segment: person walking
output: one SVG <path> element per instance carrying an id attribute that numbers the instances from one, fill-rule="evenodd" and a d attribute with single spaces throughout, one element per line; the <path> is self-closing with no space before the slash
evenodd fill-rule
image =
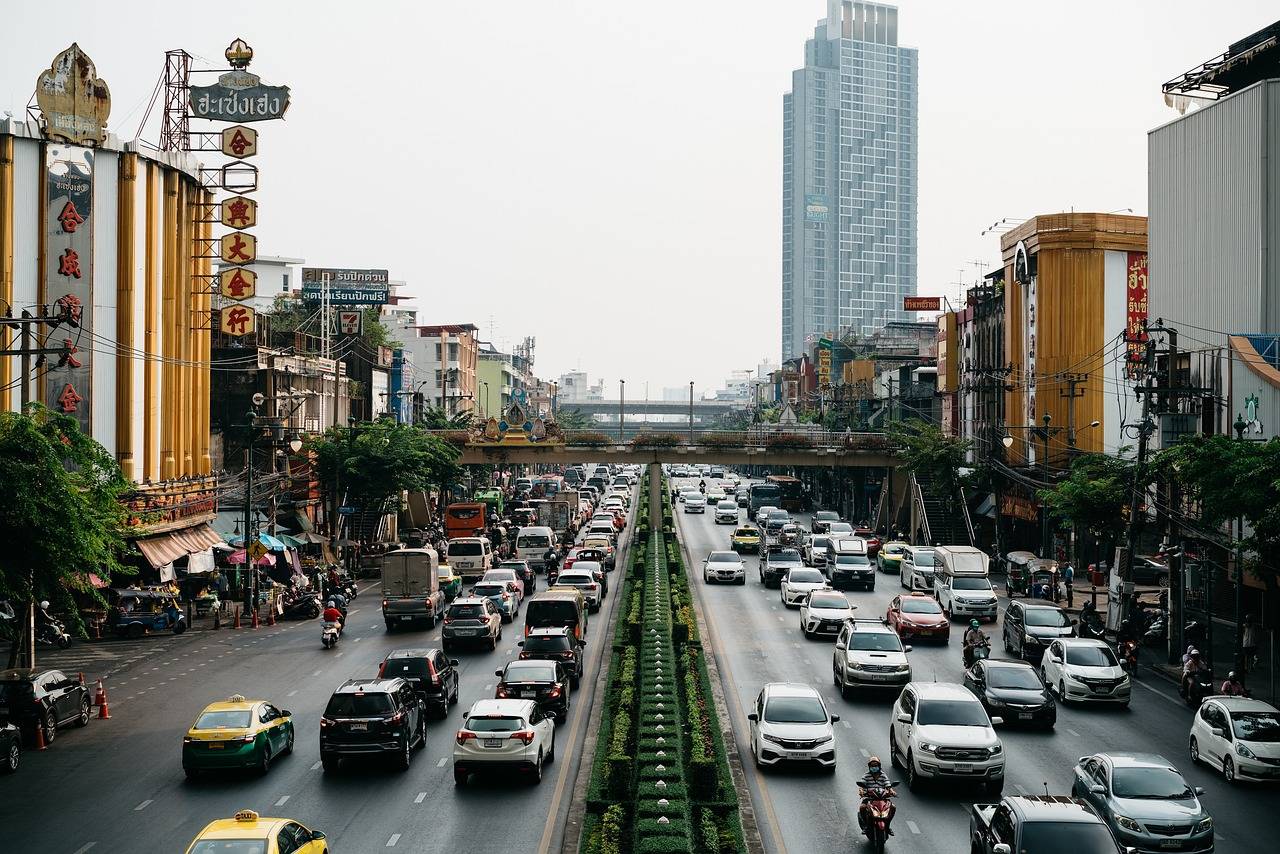
<path id="1" fill-rule="evenodd" d="M 1064 566 L 1062 574 L 1068 608 L 1073 607 L 1073 590 L 1074 570 L 1072 565 L 1068 562 Z"/>
<path id="2" fill-rule="evenodd" d="M 1252 614 L 1245 614 L 1241 631 L 1241 639 L 1242 667 L 1245 673 L 1251 671 L 1256 660 L 1258 648 L 1257 633 L 1257 627 Z"/>

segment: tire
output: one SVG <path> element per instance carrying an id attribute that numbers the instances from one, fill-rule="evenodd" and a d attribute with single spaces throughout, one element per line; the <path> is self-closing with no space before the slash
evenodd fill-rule
<path id="1" fill-rule="evenodd" d="M 800 624 L 800 628 L 802 635 L 806 640 L 810 639 L 810 634 L 805 627 L 803 620 L 801 620 Z"/>
<path id="2" fill-rule="evenodd" d="M 43 732 L 45 744 L 47 746 L 51 745 L 56 738 L 58 730 L 56 720 L 51 711 L 45 713 L 38 725 Z"/>
<path id="3" fill-rule="evenodd" d="M 387 633 L 390 633 L 394 631 L 394 623 L 390 621 L 386 621 L 385 624 Z"/>
<path id="4" fill-rule="evenodd" d="M 919 791 L 922 782 L 915 770 L 914 762 L 912 753 L 909 751 L 905 759 L 906 769 L 907 783 L 909 790 L 914 792 Z"/>
<path id="5" fill-rule="evenodd" d="M 536 786 L 542 782 L 543 776 L 543 757 L 541 752 L 540 752 L 532 770 L 532 784 Z"/>
<path id="6" fill-rule="evenodd" d="M 86 695 L 81 698 L 79 714 L 75 720 L 76 727 L 86 727 L 90 719 L 90 704 L 88 696 Z"/>
<path id="7" fill-rule="evenodd" d="M 269 772 L 272 759 L 269 745 L 265 743 L 260 753 L 260 757 L 255 769 L 260 776 L 264 776 Z"/>
<path id="8" fill-rule="evenodd" d="M 1190 736 L 1188 747 L 1191 760 L 1194 765 L 1199 764 L 1201 760 L 1197 739 L 1193 736 Z"/>
<path id="9" fill-rule="evenodd" d="M 14 738 L 11 742 L 7 751 L 0 763 L 0 772 L 7 773 L 15 773 L 20 764 L 21 750 L 19 739 Z"/>
<path id="10" fill-rule="evenodd" d="M 403 749 L 397 755 L 395 765 L 396 769 L 400 771 L 406 771 L 410 768 L 412 761 L 413 739 L 409 733 L 405 734 Z"/>
<path id="11" fill-rule="evenodd" d="M 447 718 L 450 704 L 449 698 L 447 695 L 441 699 L 438 711 L 438 716 L 441 720 Z M 421 739 L 424 746 L 426 739 L 425 725 L 424 723 Z"/>
<path id="12" fill-rule="evenodd" d="M 452 705 L 457 703 L 459 699 L 459 695 L 460 691 L 459 685 L 455 682 L 455 687 L 450 699 L 449 702 Z"/>
<path id="13" fill-rule="evenodd" d="M 1230 785 L 1235 785 L 1237 782 L 1233 760 L 1230 756 L 1226 756 L 1223 761 L 1222 771 L 1225 781 Z"/>
<path id="14" fill-rule="evenodd" d="M 190 767 L 185 766 L 183 768 L 186 779 L 192 781 L 196 780 L 200 775 L 200 770 Z"/>
<path id="15" fill-rule="evenodd" d="M 839 688 L 841 697 L 846 700 L 850 699 L 852 691 L 850 686 L 841 678 L 839 684 Z"/>
<path id="16" fill-rule="evenodd" d="M 745 572 L 744 575 L 736 581 L 736 584 L 740 586 L 745 586 L 746 583 Z"/>
<path id="17" fill-rule="evenodd" d="M 174 635 L 181 635 L 188 629 L 185 620 L 180 620 L 173 626 L 172 630 Z"/>
<path id="18" fill-rule="evenodd" d="M 140 623 L 130 623 L 125 630 L 126 636 L 130 639 L 141 639 L 146 633 L 146 628 Z"/>
<path id="19" fill-rule="evenodd" d="M 894 738 L 892 726 L 889 731 L 889 751 L 891 767 L 897 769 L 901 769 L 902 765 L 896 749 L 896 743 Z"/>
<path id="20" fill-rule="evenodd" d="M 544 760 L 545 764 L 552 764 L 555 760 L 555 739 L 554 730 L 553 730 L 550 748 Z"/>
<path id="21" fill-rule="evenodd" d="M 469 773 L 456 767 L 454 769 L 454 781 L 456 787 L 463 787 L 468 783 Z"/>
<path id="22" fill-rule="evenodd" d="M 321 756 L 322 768 L 325 773 L 331 773 L 337 770 L 340 764 L 340 757 L 323 754 Z"/>
<path id="23" fill-rule="evenodd" d="M 570 698 L 566 695 L 564 708 L 561 711 L 557 716 L 557 724 L 561 724 L 566 723 L 569 717 L 571 702 Z"/>
<path id="24" fill-rule="evenodd" d="M 1058 688 L 1059 701 L 1065 706 L 1067 703 L 1067 698 L 1064 681 L 1060 681 Z"/>
<path id="25" fill-rule="evenodd" d="M 295 743 L 295 730 L 291 727 L 287 737 L 285 746 L 282 752 L 286 755 L 292 755 Z"/>

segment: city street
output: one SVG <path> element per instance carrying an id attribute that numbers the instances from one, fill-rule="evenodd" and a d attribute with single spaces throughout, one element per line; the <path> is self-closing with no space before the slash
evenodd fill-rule
<path id="1" fill-rule="evenodd" d="M 732 526 L 715 524 L 713 514 L 686 514 L 678 509 L 675 514 L 688 556 L 692 582 L 708 624 L 708 639 L 714 647 L 739 751 L 766 849 L 772 852 L 850 851 L 864 843 L 857 826 L 856 780 L 864 773 L 867 756 L 878 755 L 893 780 L 903 773 L 889 768 L 888 732 L 893 690 L 843 701 L 832 682 L 832 640 L 805 640 L 798 629 L 798 611 L 782 607 L 777 589 L 763 589 L 756 574 L 756 557 L 747 555 L 747 586 L 704 584 L 697 572 L 708 551 L 728 548 Z M 1192 766 L 1187 754 L 1187 738 L 1192 716 L 1172 684 L 1147 670 L 1136 684 L 1130 711 L 1060 706 L 1054 732 L 998 729 L 1007 757 L 1005 795 L 1054 793 L 1069 794 L 1071 770 L 1081 755 L 1108 750 L 1149 751 L 1163 755 L 1177 765 L 1192 785 L 1206 788 L 1205 805 L 1215 818 L 1217 851 L 1242 851 L 1265 834 L 1265 822 L 1276 801 L 1275 787 L 1247 785 L 1233 787 L 1207 768 Z M 836 728 L 838 764 L 834 777 L 810 769 L 760 772 L 751 761 L 746 715 L 762 685 L 775 681 L 803 682 L 820 689 L 831 710 L 843 718 Z M 968 807 L 975 799 L 957 788 L 928 787 L 918 794 L 900 786 L 892 851 L 967 851 Z M 916 643 L 909 655 L 915 681 L 962 681 L 959 623 L 948 646 Z M 875 592 L 846 591 L 859 617 L 882 617 L 891 598 L 901 590 L 897 575 L 878 574 Z M 1001 658 L 998 624 L 983 627 Z M 808 514 L 792 514 L 807 528 Z"/>
<path id="2" fill-rule="evenodd" d="M 538 787 L 521 778 L 475 778 L 467 788 L 454 788 L 451 764 L 454 733 L 462 715 L 474 700 L 493 697 L 494 670 L 516 656 L 525 611 L 504 629 L 499 651 L 461 650 L 449 653 L 460 661 L 460 698 L 445 720 L 429 719 L 427 745 L 414 755 L 412 767 L 402 774 L 379 762 L 346 762 L 336 774 L 321 771 L 318 744 L 319 717 L 333 689 L 347 678 L 374 675 L 386 652 L 402 647 L 439 646 L 440 631 L 386 633 L 375 584 L 367 584 L 350 609 L 350 624 L 336 650 L 321 648 L 319 620 L 155 639 L 162 652 L 121 668 L 108 680 L 111 720 L 92 720 L 86 730 L 65 729 L 46 753 L 26 752 L 21 773 L 0 780 L 0 813 L 6 847 L 72 854 L 182 850 L 207 822 L 249 807 L 263 815 L 286 815 L 327 833 L 335 852 L 370 852 L 399 847 L 422 852 L 485 852 L 499 845 L 528 852 L 558 849 L 579 763 L 602 650 L 606 645 L 616 596 L 611 594 L 591 621 L 586 673 L 573 699 L 570 719 L 557 729 L 556 761 Z M 234 772 L 187 782 L 180 763 L 182 737 L 205 704 L 235 694 L 267 699 L 293 712 L 297 734 L 295 754 L 278 759 L 266 776 Z"/>

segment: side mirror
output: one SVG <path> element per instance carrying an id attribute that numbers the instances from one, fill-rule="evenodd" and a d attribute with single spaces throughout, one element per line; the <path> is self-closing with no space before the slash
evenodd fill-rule
<path id="1" fill-rule="evenodd" d="M 756 713 L 752 712 L 747 715 L 748 720 L 754 722 L 758 722 L 759 718 Z"/>
<path id="2" fill-rule="evenodd" d="M 830 716 L 832 724 L 840 721 L 840 715 L 834 714 Z"/>
<path id="3" fill-rule="evenodd" d="M 449 662 L 450 666 L 454 667 L 458 667 L 460 663 L 457 659 L 449 659 Z"/>
<path id="4" fill-rule="evenodd" d="M 908 653 L 912 651 L 913 648 L 912 645 L 906 645 L 903 647 L 904 653 Z"/>
<path id="5" fill-rule="evenodd" d="M 494 671 L 496 676 L 501 677 L 503 676 L 503 671 L 502 669 L 498 669 Z"/>
<path id="6" fill-rule="evenodd" d="M 1204 787 L 1197 787 L 1199 786 L 1193 788 L 1193 793 L 1198 796 L 1204 795 L 1205 791 Z"/>
<path id="7" fill-rule="evenodd" d="M 523 647 L 524 646 L 524 642 L 524 640 L 517 641 L 517 646 Z"/>
<path id="8" fill-rule="evenodd" d="M 896 720 L 900 723 L 910 724 L 912 721 L 911 715 L 905 713 L 901 713 L 897 716 Z"/>
<path id="9" fill-rule="evenodd" d="M 837 641 L 835 645 L 835 649 L 842 649 L 840 650 L 846 649 L 846 644 L 842 641 Z"/>
<path id="10" fill-rule="evenodd" d="M 1012 854 L 1012 850 L 1011 846 L 1005 843 L 997 843 L 992 849 L 993 854 Z"/>
<path id="11" fill-rule="evenodd" d="M 993 726 L 999 726 L 1004 724 L 1004 719 L 998 716 L 991 718 L 991 722 Z"/>
<path id="12" fill-rule="evenodd" d="M 285 709 L 279 710 L 279 717 L 283 718 L 292 717 L 292 711 Z"/>
<path id="13" fill-rule="evenodd" d="M 327 838 L 324 832 L 317 830 L 311 830 L 311 838 L 313 841 L 320 840 L 324 840 Z"/>
<path id="14" fill-rule="evenodd" d="M 1211 730 L 1212 734 L 1216 736 L 1221 738 L 1225 738 L 1226 734 L 1225 729 L 1220 727 L 1213 727 Z"/>
<path id="15" fill-rule="evenodd" d="M 1106 787 L 1100 784 L 1094 783 L 1089 786 L 1089 790 L 1092 794 L 1096 794 L 1101 795 L 1106 794 Z"/>

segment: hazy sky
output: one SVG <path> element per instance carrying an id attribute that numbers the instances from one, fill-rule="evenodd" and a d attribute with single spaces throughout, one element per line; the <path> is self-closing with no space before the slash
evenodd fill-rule
<path id="1" fill-rule="evenodd" d="M 185 48 L 206 68 L 223 65 L 222 50 L 239 35 L 257 50 L 252 72 L 293 89 L 288 119 L 261 127 L 260 253 L 302 257 L 316 266 L 384 267 L 409 282 L 424 323 L 473 322 L 500 344 L 536 336 L 536 372 L 547 377 L 580 366 L 616 393 L 618 377 L 626 378 L 629 398 L 696 381 L 700 389 L 718 386 L 728 371 L 779 356 L 782 99 L 825 0 L 459 0 L 211 3 L 63 0 L 55 5 L 4 0 L 6 32 L 0 69 L 0 107 L 21 116 L 40 70 L 74 39 L 90 54 L 113 93 L 112 131 L 132 139 L 162 70 L 164 49 Z M 1146 131 L 1177 116 L 1162 101 L 1159 85 L 1278 18 L 1276 3 L 1251 0 L 1068 3 L 901 0 L 900 41 L 920 49 L 920 294 L 951 294 L 977 273 L 969 261 L 998 262 L 998 239 L 978 234 L 995 220 L 1070 209 L 1146 211 Z M 159 104 L 142 136 L 157 141 Z"/>

